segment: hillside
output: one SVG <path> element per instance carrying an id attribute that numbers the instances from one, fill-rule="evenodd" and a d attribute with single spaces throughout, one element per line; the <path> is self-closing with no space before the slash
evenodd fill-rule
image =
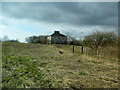
<path id="1" fill-rule="evenodd" d="M 32 44 L 20 43 L 4 42 L 3 45 L 3 56 L 2 60 L 3 74 L 3 78 L 2 82 L 4 88 L 38 88 L 42 87 L 55 88 L 61 88 L 59 87 L 70 88 L 117 88 L 118 86 L 118 60 L 116 59 L 108 59 L 91 57 L 87 55 L 81 55 L 74 53 L 71 52 L 71 51 L 64 48 L 58 47 L 55 45 Z M 62 53 L 59 52 L 61 51 Z"/>

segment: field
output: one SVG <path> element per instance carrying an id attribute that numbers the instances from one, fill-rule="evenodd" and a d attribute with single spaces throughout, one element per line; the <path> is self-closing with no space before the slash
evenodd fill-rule
<path id="1" fill-rule="evenodd" d="M 2 45 L 2 84 L 3 88 L 63 88 L 61 87 L 68 88 L 114 88 L 118 88 L 118 60 L 116 56 L 117 56 L 117 49 L 111 50 L 113 49 L 103 49 L 107 51 L 110 50 L 114 51 L 110 56 L 109 53 L 104 54 L 104 57 L 98 58 L 90 54 L 90 55 L 86 53 L 84 54 L 80 54 L 80 47 L 75 47 L 75 53 L 72 52 L 72 46 L 68 45 L 58 45 L 60 46 L 54 45 L 34 44 L 20 43 L 4 42 Z M 88 50 L 85 48 L 84 48 L 84 49 Z M 61 51 L 62 53 L 59 52 Z"/>

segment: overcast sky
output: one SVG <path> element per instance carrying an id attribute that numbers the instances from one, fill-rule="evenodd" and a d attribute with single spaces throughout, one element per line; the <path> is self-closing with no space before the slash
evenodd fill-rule
<path id="1" fill-rule="evenodd" d="M 118 29 L 118 3 L 116 2 L 55 2 L 23 2 L 3 2 L 2 5 L 2 18 L 1 16 L 2 20 L 0 20 L 0 30 L 2 30 L 2 34 L 1 36 L 7 35 L 10 39 L 18 39 L 21 41 L 25 41 L 25 37 L 28 37 L 34 35 L 51 35 L 55 30 L 59 30 L 61 33 L 69 35 L 76 38 L 81 38 L 85 36 L 86 35 L 88 35 L 95 31 L 99 31 L 108 32 L 113 31 L 117 33 Z"/>

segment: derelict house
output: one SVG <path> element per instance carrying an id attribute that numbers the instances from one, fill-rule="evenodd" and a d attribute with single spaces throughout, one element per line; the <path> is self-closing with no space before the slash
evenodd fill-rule
<path id="1" fill-rule="evenodd" d="M 66 36 L 62 34 L 58 31 L 54 31 L 54 33 L 48 37 L 47 36 L 47 40 L 48 44 L 67 44 L 67 36 Z"/>

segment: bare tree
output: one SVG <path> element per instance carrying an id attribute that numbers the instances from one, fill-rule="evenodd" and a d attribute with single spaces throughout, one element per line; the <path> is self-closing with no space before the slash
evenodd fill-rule
<path id="1" fill-rule="evenodd" d="M 101 47 L 106 47 L 110 45 L 114 45 L 116 41 L 116 37 L 118 37 L 112 32 L 107 32 L 109 33 L 105 32 L 107 33 L 99 32 L 94 32 L 96 33 L 92 33 L 92 34 L 85 37 L 83 41 L 86 46 L 90 47 L 90 48 L 95 50 L 97 55 L 98 51 L 98 48 Z"/>
<path id="2" fill-rule="evenodd" d="M 8 36 L 4 35 L 6 36 L 3 36 L 2 41 L 9 41 L 9 40 Z"/>

